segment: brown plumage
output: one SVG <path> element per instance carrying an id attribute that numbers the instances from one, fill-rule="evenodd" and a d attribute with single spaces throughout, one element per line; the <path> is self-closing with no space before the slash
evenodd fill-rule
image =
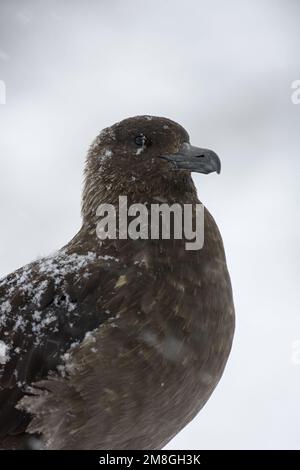
<path id="1" fill-rule="evenodd" d="M 212 151 L 191 148 L 187 132 L 176 123 L 164 118 L 141 116 L 124 120 L 103 131 L 91 146 L 87 159 L 82 209 L 83 223 L 80 231 L 68 245 L 54 255 L 34 262 L 9 275 L 0 282 L 0 448 L 97 449 L 160 449 L 194 417 L 207 401 L 221 377 L 231 348 L 234 329 L 234 311 L 231 286 L 220 233 L 211 215 L 205 209 L 205 241 L 202 250 L 186 251 L 185 240 L 99 240 L 96 235 L 97 208 L 101 202 L 117 205 L 119 195 L 128 195 L 128 203 L 199 203 L 190 171 L 206 173 L 220 170 L 219 160 Z"/>

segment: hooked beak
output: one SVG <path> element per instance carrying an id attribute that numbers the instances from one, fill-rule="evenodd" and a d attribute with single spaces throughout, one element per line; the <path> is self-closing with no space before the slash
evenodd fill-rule
<path id="1" fill-rule="evenodd" d="M 199 148 L 191 145 L 185 141 L 182 145 L 178 153 L 174 154 L 166 155 L 162 155 L 161 158 L 174 163 L 176 169 L 181 170 L 187 170 L 193 172 L 197 172 L 207 174 L 214 172 L 220 173 L 221 169 L 221 163 L 219 158 L 217 154 L 211 150 Z"/>

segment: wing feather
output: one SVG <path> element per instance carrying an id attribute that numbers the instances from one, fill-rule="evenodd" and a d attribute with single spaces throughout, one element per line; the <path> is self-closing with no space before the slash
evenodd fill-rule
<path id="1" fill-rule="evenodd" d="M 18 270 L 0 281 L 0 439 L 6 436 L 24 432 L 30 420 L 30 415 L 14 408 L 31 384 L 46 377 L 50 371 L 55 371 L 62 364 L 64 355 L 71 345 L 82 341 L 86 334 L 109 320 L 109 312 L 105 310 L 106 295 L 109 297 L 118 278 L 119 264 L 117 259 L 107 256 L 101 257 L 93 253 L 81 254 L 71 253 L 63 250 L 54 255 L 34 262 Z"/>

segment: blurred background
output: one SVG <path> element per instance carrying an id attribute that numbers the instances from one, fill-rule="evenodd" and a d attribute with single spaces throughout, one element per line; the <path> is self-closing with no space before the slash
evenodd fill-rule
<path id="1" fill-rule="evenodd" d="M 223 236 L 233 285 L 237 319 L 237 326 L 233 350 L 222 380 L 202 412 L 168 445 L 168 449 L 299 449 L 300 397 L 300 256 L 299 252 L 300 106 L 292 103 L 292 81 L 300 79 L 299 28 L 300 2 L 295 0 L 150 0 L 63 0 L 0 0 L 0 79 L 6 84 L 6 104 L 0 104 L 0 276 L 4 275 L 42 255 L 48 254 L 68 242 L 80 226 L 80 205 L 83 166 L 88 146 L 101 129 L 128 116 L 147 114 L 166 116 L 182 124 L 189 131 L 193 145 L 212 148 L 222 157 L 222 175 L 194 175 L 200 199 L 214 215 Z"/>

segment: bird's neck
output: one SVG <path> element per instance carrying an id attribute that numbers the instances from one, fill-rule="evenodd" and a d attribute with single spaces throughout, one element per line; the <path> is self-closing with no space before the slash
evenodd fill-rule
<path id="1" fill-rule="evenodd" d="M 194 204 L 199 203 L 195 186 L 189 173 L 182 173 L 171 178 L 167 178 L 163 175 L 155 175 L 155 178 L 146 180 L 141 178 L 140 180 L 135 177 L 132 181 L 128 178 L 112 179 L 106 178 L 100 175 L 90 177 L 87 175 L 83 192 L 82 205 L 82 209 L 83 227 L 90 227 L 95 225 L 99 219 L 97 214 L 100 206 L 107 204 L 113 205 L 118 212 L 120 204 L 120 199 L 127 198 L 127 206 L 138 203 L 148 205 L 162 203 L 172 204 L 176 203 L 181 204 Z"/>

